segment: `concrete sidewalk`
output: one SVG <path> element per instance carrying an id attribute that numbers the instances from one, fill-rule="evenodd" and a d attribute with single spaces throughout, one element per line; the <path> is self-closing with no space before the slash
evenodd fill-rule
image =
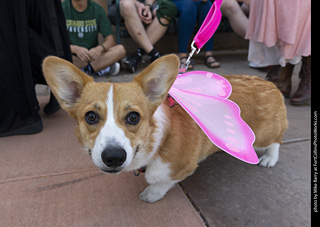
<path id="1" fill-rule="evenodd" d="M 89 156 L 82 151 L 74 134 L 75 122 L 62 110 L 49 117 L 42 115 L 44 130 L 37 135 L 0 138 L 0 160 L 1 164 L 0 181 L 0 226 L 158 226 L 223 226 L 310 226 L 310 137 L 311 127 L 309 106 L 293 107 L 286 101 L 289 122 L 290 126 L 284 137 L 284 142 L 280 150 L 280 160 L 274 168 L 269 169 L 243 163 L 223 152 L 213 155 L 203 162 L 194 174 L 168 192 L 164 199 L 154 204 L 148 204 L 140 201 L 138 195 L 147 185 L 143 176 L 136 177 L 131 173 L 112 175 L 103 174 L 92 164 Z M 212 72 L 220 74 L 246 74 L 257 75 L 264 78 L 266 73 L 247 67 L 246 52 L 223 52 L 215 56 L 222 66 Z M 123 70 L 119 76 L 108 78 L 113 82 L 131 81 L 134 76 Z M 38 87 L 39 100 L 42 107 L 48 102 L 48 90 L 44 87 Z M 297 66 L 293 78 L 293 93 L 298 85 L 298 74 L 300 66 Z M 197 57 L 195 70 L 208 70 L 202 63 L 202 58 Z M 107 81 L 104 76 L 97 81 Z"/>

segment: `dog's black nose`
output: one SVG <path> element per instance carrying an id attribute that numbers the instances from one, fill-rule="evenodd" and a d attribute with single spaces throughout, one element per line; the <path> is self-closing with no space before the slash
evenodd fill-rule
<path id="1" fill-rule="evenodd" d="M 102 160 L 106 166 L 107 165 L 108 167 L 115 168 L 121 166 L 126 160 L 126 155 L 127 157 L 125 150 L 119 147 L 109 147 L 104 150 L 101 155 Z"/>

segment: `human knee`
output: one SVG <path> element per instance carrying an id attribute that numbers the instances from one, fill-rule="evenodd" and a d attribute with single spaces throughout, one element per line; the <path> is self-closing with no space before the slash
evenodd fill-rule
<path id="1" fill-rule="evenodd" d="M 109 58 L 111 54 L 116 60 L 117 61 L 121 59 L 126 56 L 126 51 L 123 45 L 119 44 L 117 45 L 116 45 L 110 48 L 108 52 L 110 52 L 105 54 L 105 57 Z"/>
<path id="2" fill-rule="evenodd" d="M 221 9 L 222 13 L 227 15 L 231 15 L 235 14 L 239 12 L 239 10 L 241 10 L 239 5 L 237 1 L 233 0 L 224 0 L 222 4 L 221 5 Z"/>
<path id="3" fill-rule="evenodd" d="M 134 1 L 132 0 L 121 0 L 119 4 L 119 7 L 121 15 L 124 16 L 136 11 Z"/>
<path id="4" fill-rule="evenodd" d="M 115 46 L 117 49 L 118 55 L 119 53 L 120 58 L 122 58 L 126 55 L 126 51 L 124 46 L 120 44 Z"/>

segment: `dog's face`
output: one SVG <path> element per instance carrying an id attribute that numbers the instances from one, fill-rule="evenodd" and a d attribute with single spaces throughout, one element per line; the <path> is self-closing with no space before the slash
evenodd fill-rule
<path id="1" fill-rule="evenodd" d="M 70 63 L 56 57 L 49 57 L 44 60 L 43 67 L 44 74 L 49 86 L 63 109 L 67 111 L 78 123 L 77 132 L 79 140 L 85 149 L 87 149 L 91 154 L 93 162 L 103 171 L 109 173 L 117 173 L 124 170 L 132 170 L 141 167 L 152 151 L 153 145 L 156 141 L 157 126 L 157 120 L 154 115 L 158 107 L 164 100 L 178 73 L 179 62 L 176 56 L 170 55 L 156 61 L 135 78 L 133 82 L 116 84 L 110 83 L 95 83 L 92 78 L 88 76 Z"/>

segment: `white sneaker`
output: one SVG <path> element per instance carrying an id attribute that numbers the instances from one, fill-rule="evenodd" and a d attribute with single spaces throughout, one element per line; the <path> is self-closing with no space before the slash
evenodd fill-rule
<path id="1" fill-rule="evenodd" d="M 116 62 L 114 64 L 110 66 L 110 69 L 108 73 L 106 74 L 109 75 L 114 76 L 118 74 L 120 71 L 120 63 Z"/>
<path id="2" fill-rule="evenodd" d="M 101 77 L 102 76 L 110 72 L 111 68 L 111 66 L 110 66 L 106 67 L 106 68 L 101 70 L 96 73 L 95 74 Z"/>

